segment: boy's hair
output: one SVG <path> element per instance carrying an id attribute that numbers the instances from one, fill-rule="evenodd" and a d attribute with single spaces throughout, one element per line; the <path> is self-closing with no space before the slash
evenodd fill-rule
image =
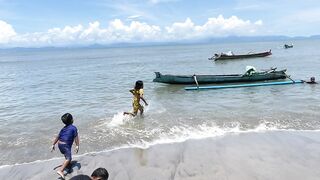
<path id="1" fill-rule="evenodd" d="M 73 123 L 73 118 L 71 114 L 69 113 L 65 113 L 61 118 L 62 121 L 65 125 L 69 125 Z"/>
<path id="2" fill-rule="evenodd" d="M 69 180 L 92 180 L 89 176 L 81 174 L 80 175 L 74 176 Z"/>
<path id="3" fill-rule="evenodd" d="M 108 180 L 109 175 L 108 171 L 104 168 L 96 168 L 98 169 L 94 170 L 91 176 L 92 177 L 98 177 L 102 179 L 100 180 Z"/>
<path id="4" fill-rule="evenodd" d="M 135 87 L 136 90 L 144 88 L 143 87 L 143 81 L 139 80 L 137 82 L 136 80 Z"/>

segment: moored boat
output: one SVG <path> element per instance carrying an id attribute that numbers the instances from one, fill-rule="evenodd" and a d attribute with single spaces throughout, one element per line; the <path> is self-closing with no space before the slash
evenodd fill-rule
<path id="1" fill-rule="evenodd" d="M 288 77 L 285 72 L 286 72 L 286 69 L 278 71 L 275 70 L 275 69 L 271 69 L 273 70 L 268 71 L 249 73 L 242 74 L 220 75 L 170 75 L 168 74 L 164 75 L 159 72 L 155 72 L 156 76 L 156 78 L 152 80 L 155 82 L 171 84 L 200 84 L 221 83 L 246 82 L 251 82 L 260 81 L 271 80 L 284 79 Z"/>
<path id="2" fill-rule="evenodd" d="M 285 44 L 284 47 L 285 49 L 292 48 L 293 48 L 293 47 L 292 43 L 291 45 Z"/>
<path id="3" fill-rule="evenodd" d="M 207 59 L 212 60 L 218 60 L 235 59 L 240 59 L 249 58 L 264 57 L 268 56 L 272 54 L 271 49 L 268 51 L 257 53 L 252 53 L 236 55 L 232 53 L 233 54 L 228 54 L 224 53 L 216 54 L 210 58 Z"/>

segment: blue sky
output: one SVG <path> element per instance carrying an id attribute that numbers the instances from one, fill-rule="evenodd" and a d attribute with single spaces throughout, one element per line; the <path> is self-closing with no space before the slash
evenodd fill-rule
<path id="1" fill-rule="evenodd" d="M 189 40 L 236 35 L 242 36 L 271 35 L 306 36 L 320 34 L 320 0 L 270 0 L 266 1 L 258 0 L 86 0 L 8 0 L 0 0 L 0 46 L 44 46 L 49 45 L 58 46 L 78 44 L 90 44 L 95 43 L 110 44 L 120 42 L 176 41 L 181 40 Z"/>

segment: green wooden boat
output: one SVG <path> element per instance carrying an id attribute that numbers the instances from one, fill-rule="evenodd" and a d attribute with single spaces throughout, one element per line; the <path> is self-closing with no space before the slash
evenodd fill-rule
<path id="1" fill-rule="evenodd" d="M 155 82 L 171 84 L 201 84 L 220 83 L 224 83 L 245 82 L 251 82 L 260 81 L 271 80 L 284 79 L 288 77 L 286 73 L 286 69 L 278 71 L 274 69 L 273 69 L 269 71 L 260 72 L 256 72 L 250 75 L 246 73 L 244 74 L 219 75 L 170 75 L 168 74 L 164 75 L 159 72 L 155 72 L 156 76 L 156 78 L 152 80 Z"/>

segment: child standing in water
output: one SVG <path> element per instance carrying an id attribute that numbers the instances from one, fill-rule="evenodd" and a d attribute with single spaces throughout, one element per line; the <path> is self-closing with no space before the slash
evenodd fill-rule
<path id="1" fill-rule="evenodd" d="M 140 103 L 140 99 L 144 102 L 147 107 L 148 105 L 148 104 L 144 98 L 143 95 L 144 94 L 143 87 L 143 81 L 137 80 L 139 81 L 136 81 L 134 89 L 131 89 L 130 91 L 133 95 L 133 100 L 132 104 L 133 108 L 133 112 L 124 112 L 124 115 L 130 114 L 128 115 L 136 116 L 138 112 L 139 111 L 140 111 L 140 115 L 142 115 L 144 110 L 144 108 Z"/>
<path id="2" fill-rule="evenodd" d="M 65 113 L 61 118 L 62 121 L 65 125 L 60 131 L 59 135 L 54 139 L 52 147 L 51 152 L 55 150 L 55 144 L 58 143 L 58 146 L 61 153 L 64 154 L 66 160 L 64 162 L 61 167 L 57 172 L 64 180 L 64 169 L 68 166 L 72 159 L 71 152 L 71 148 L 74 141 L 76 145 L 75 152 L 78 153 L 79 147 L 79 138 L 78 134 L 77 129 L 73 124 L 73 118 L 71 114 L 69 113 Z"/>

